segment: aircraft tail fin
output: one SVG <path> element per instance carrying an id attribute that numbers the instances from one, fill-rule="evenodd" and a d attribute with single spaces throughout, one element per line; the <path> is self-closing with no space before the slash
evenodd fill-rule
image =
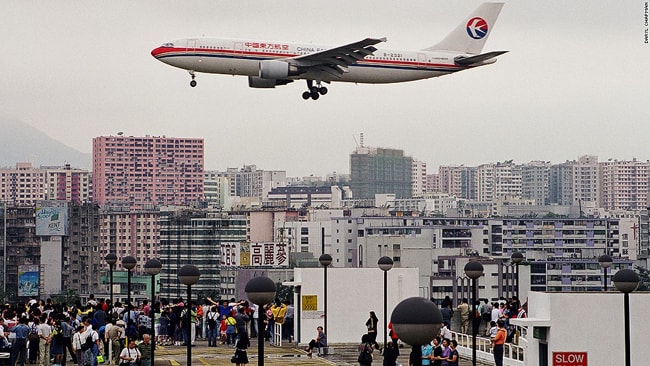
<path id="1" fill-rule="evenodd" d="M 435 45 L 424 49 L 427 51 L 448 51 L 471 54 L 480 54 L 489 35 L 503 6 L 503 3 L 483 3 L 440 42 Z"/>

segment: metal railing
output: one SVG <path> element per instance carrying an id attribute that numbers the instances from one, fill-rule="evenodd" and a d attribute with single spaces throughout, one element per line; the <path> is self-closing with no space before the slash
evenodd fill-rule
<path id="1" fill-rule="evenodd" d="M 523 337 L 515 337 L 517 344 L 513 343 L 508 343 L 504 344 L 504 365 L 513 366 L 525 366 L 526 352 L 528 344 L 527 340 Z M 489 364 L 494 364 L 494 360 L 492 352 L 491 343 L 489 338 L 481 336 L 477 336 L 476 341 L 476 353 L 477 361 Z M 452 331 L 452 339 L 456 339 L 458 343 L 458 352 L 462 357 L 471 359 L 472 355 L 472 338 L 471 334 L 466 334 Z"/>

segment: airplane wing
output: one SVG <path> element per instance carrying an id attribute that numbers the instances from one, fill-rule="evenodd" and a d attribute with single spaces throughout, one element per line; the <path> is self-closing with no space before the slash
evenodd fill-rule
<path id="1" fill-rule="evenodd" d="M 370 55 L 377 50 L 373 45 L 386 41 L 386 38 L 366 38 L 366 39 L 356 42 L 313 53 L 299 56 L 292 58 L 292 64 L 305 69 L 307 73 L 329 74 L 334 79 L 339 78 L 342 74 L 346 72 L 348 67 Z"/>
<path id="2" fill-rule="evenodd" d="M 509 52 L 507 51 L 493 51 L 487 53 L 468 57 L 462 56 L 457 57 L 454 61 L 457 65 L 464 66 L 473 66 L 477 64 L 481 63 L 494 58 L 500 55 Z"/>

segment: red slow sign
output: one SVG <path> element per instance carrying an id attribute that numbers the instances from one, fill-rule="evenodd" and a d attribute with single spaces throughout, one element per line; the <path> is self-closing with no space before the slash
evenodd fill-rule
<path id="1" fill-rule="evenodd" d="M 587 359 L 587 352 L 553 352 L 553 366 L 588 366 Z"/>

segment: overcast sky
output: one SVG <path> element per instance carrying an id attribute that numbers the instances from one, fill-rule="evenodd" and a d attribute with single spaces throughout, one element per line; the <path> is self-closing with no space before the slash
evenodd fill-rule
<path id="1" fill-rule="evenodd" d="M 413 158 L 426 162 L 431 173 L 441 165 L 460 164 L 475 165 L 512 159 L 520 163 L 535 160 L 558 162 L 574 159 L 583 154 L 596 154 L 601 159 L 649 159 L 650 87 L 650 45 L 644 42 L 644 1 L 507 1 L 483 51 L 508 50 L 495 64 L 438 78 L 399 84 L 377 85 L 331 84 L 329 93 L 317 101 L 303 101 L 304 80 L 274 89 L 249 89 L 246 78 L 199 73 L 197 88 L 190 88 L 188 72 L 162 64 L 150 55 L 151 50 L 166 41 L 193 36 L 260 39 L 338 45 L 370 37 L 388 37 L 381 49 L 420 49 L 435 44 L 483 1 L 372 1 L 358 0 L 302 1 L 20 1 L 0 0 L 2 11 L 0 29 L 3 51 L 0 60 L 0 116 L 18 119 L 83 152 L 91 152 L 93 137 L 121 132 L 131 136 L 204 137 L 207 169 L 224 169 L 252 163 L 265 170 L 286 170 L 290 176 L 349 172 L 349 156 L 363 131 L 366 146 L 400 148 Z"/>

